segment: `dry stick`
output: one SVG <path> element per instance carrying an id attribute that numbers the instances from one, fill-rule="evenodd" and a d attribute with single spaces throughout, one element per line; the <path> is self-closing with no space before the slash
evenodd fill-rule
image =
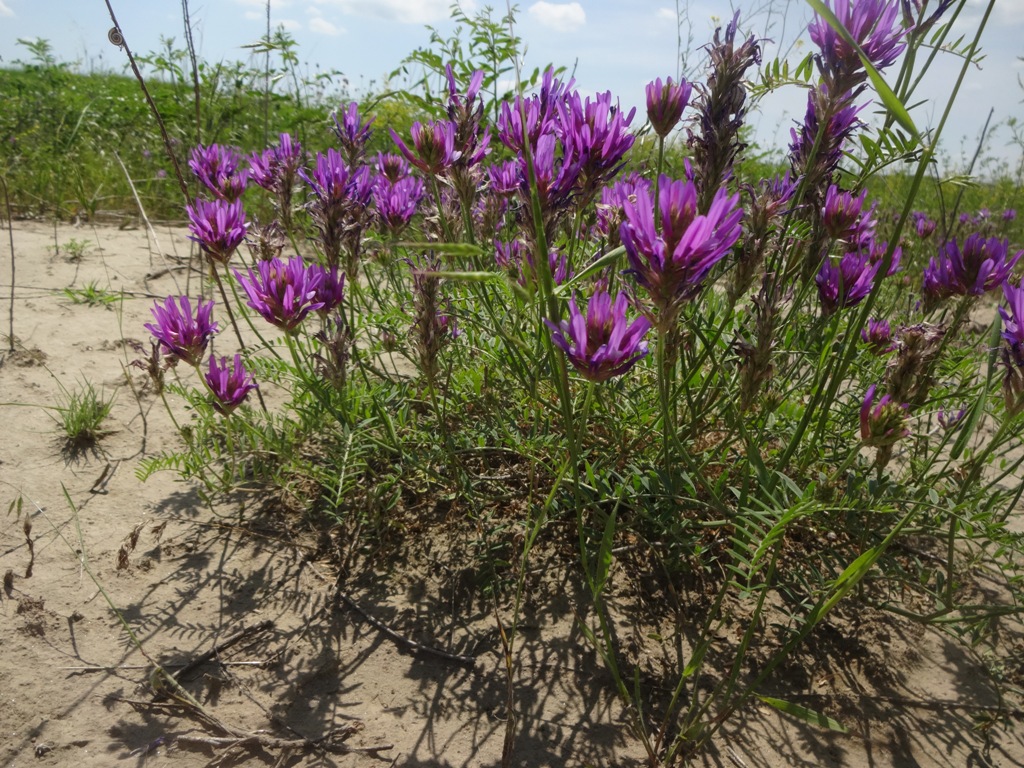
<path id="1" fill-rule="evenodd" d="M 201 94 L 197 68 L 197 62 L 189 11 L 188 0 L 182 0 L 182 10 L 185 38 L 191 66 L 194 93 L 196 128 L 196 136 L 195 140 L 197 145 L 202 144 L 201 133 Z"/>
<path id="2" fill-rule="evenodd" d="M 242 351 L 246 351 L 246 346 L 240 332 L 239 327 L 232 310 L 232 306 L 228 299 L 224 286 L 214 262 L 210 259 L 211 271 L 220 293 L 231 324 L 234 329 L 239 344 Z M 265 414 L 270 413 L 260 390 L 257 386 L 255 391 L 259 402 Z M 225 262 L 225 269 L 227 272 L 227 265 Z"/>
<path id="3" fill-rule="evenodd" d="M 178 160 L 161 114 L 146 86 L 145 80 L 125 39 L 113 9 L 109 0 L 104 0 L 114 27 L 108 33 L 108 40 L 113 44 L 124 50 L 128 58 L 132 70 L 140 86 L 148 105 L 158 124 L 162 137 L 165 149 L 171 162 L 182 193 L 187 203 L 191 205 L 192 199 L 180 168 Z"/>
<path id="4" fill-rule="evenodd" d="M 271 0 L 266 0 L 266 45 L 267 49 L 265 53 L 264 100 L 264 116 L 263 145 L 267 146 L 269 138 L 269 104 L 270 82 L 270 50 L 271 28 Z"/>
<path id="5" fill-rule="evenodd" d="M 419 643 L 401 635 L 377 619 L 371 616 L 363 609 L 348 595 L 342 591 L 339 584 L 336 588 L 336 596 L 379 631 L 398 643 L 405 646 L 413 653 L 422 653 L 431 655 L 466 666 L 474 666 L 476 661 L 475 657 L 454 654 L 426 645 Z"/>
<path id="6" fill-rule="evenodd" d="M 163 263 L 165 272 L 170 274 L 174 283 L 176 292 L 180 293 L 180 287 L 166 258 L 154 227 L 149 220 L 135 186 L 125 165 L 116 151 L 113 152 L 115 158 L 122 170 L 128 183 L 138 208 L 141 217 L 147 229 L 147 233 L 153 238 Z"/>
<path id="7" fill-rule="evenodd" d="M 11 262 L 10 306 L 9 311 L 9 353 L 15 353 L 14 328 L 15 272 L 15 254 L 13 236 L 13 221 L 9 198 L 8 187 L 4 177 L 0 175 L 0 183 L 3 187 L 7 217 Z"/>
<path id="8" fill-rule="evenodd" d="M 176 679 L 180 679 L 206 662 L 211 660 L 222 652 L 245 639 L 274 628 L 276 624 L 271 620 L 266 620 L 253 626 L 244 628 L 222 642 L 214 645 L 210 650 L 198 656 L 184 666 L 173 675 Z"/>

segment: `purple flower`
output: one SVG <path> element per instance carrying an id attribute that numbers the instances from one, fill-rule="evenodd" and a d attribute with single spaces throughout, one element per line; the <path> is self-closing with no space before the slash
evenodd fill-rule
<path id="1" fill-rule="evenodd" d="M 358 103 L 351 101 L 339 120 L 339 112 L 333 113 L 334 131 L 345 152 L 349 164 L 354 166 L 365 151 L 365 147 L 373 132 L 371 127 L 376 118 L 371 118 L 365 122 L 361 121 L 358 108 Z"/>
<path id="2" fill-rule="evenodd" d="M 283 132 L 279 137 L 279 143 L 277 147 L 254 153 L 249 157 L 250 169 L 250 177 L 257 184 L 267 190 L 280 194 L 286 189 L 290 190 L 303 159 L 301 144 L 291 138 L 289 134 Z"/>
<path id="3" fill-rule="evenodd" d="M 624 157 L 634 143 L 635 137 L 629 127 L 636 110 L 632 109 L 626 114 L 613 102 L 611 92 L 600 93 L 592 100 L 589 96 L 583 102 L 575 91 L 566 96 L 558 106 L 561 140 L 567 154 L 571 154 L 579 159 L 581 175 L 585 184 L 585 194 L 592 194 L 621 169 Z"/>
<path id="4" fill-rule="evenodd" d="M 993 237 L 988 239 L 978 232 L 966 238 L 961 249 L 954 238 L 939 249 L 938 257 L 933 257 L 924 271 L 923 290 L 926 299 L 932 303 L 950 296 L 979 296 L 996 288 L 1006 280 L 1024 251 L 1018 251 L 1013 257 L 1008 256 L 1009 241 Z"/>
<path id="5" fill-rule="evenodd" d="M 931 219 L 923 212 L 913 212 L 912 215 L 914 228 L 918 237 L 923 240 L 927 239 L 932 235 L 935 230 L 937 225 L 935 221 Z"/>
<path id="6" fill-rule="evenodd" d="M 641 189 L 649 196 L 651 188 L 651 183 L 636 173 L 631 173 L 617 181 L 610 187 L 606 186 L 601 191 L 600 199 L 597 208 L 597 229 L 600 234 L 610 239 L 618 240 L 619 230 L 624 219 L 624 205 L 628 202 L 635 202 L 638 193 Z"/>
<path id="7" fill-rule="evenodd" d="M 557 153 L 557 138 L 552 134 L 544 134 L 538 140 L 533 159 L 537 190 L 544 211 L 559 211 L 569 205 L 581 174 L 583 159 L 575 153 L 572 145 L 563 147 L 563 153 Z M 519 160 L 523 192 L 528 194 L 526 187 L 528 177 L 525 158 L 520 155 Z"/>
<path id="8" fill-rule="evenodd" d="M 825 82 L 809 90 L 807 107 L 803 123 L 791 131 L 790 156 L 797 174 L 813 172 L 814 186 L 830 177 L 841 161 L 845 142 L 862 124 L 858 116 L 864 105 L 858 107 L 853 102 L 854 94 L 850 92 L 833 92 Z M 830 115 L 816 154 L 814 148 L 820 125 L 819 114 Z"/>
<path id="9" fill-rule="evenodd" d="M 425 173 L 432 175 L 441 175 L 458 160 L 461 153 L 454 148 L 455 134 L 455 125 L 448 120 L 430 121 L 425 125 L 416 120 L 411 127 L 410 131 L 413 147 L 411 151 L 393 129 L 389 129 L 393 140 L 407 161 Z"/>
<path id="10" fill-rule="evenodd" d="M 353 175 L 345 161 L 337 150 L 329 148 L 326 154 L 317 153 L 315 160 L 315 166 L 312 172 L 302 169 L 298 169 L 298 176 L 308 184 L 313 194 L 321 205 L 326 206 L 345 200 L 348 196 L 350 181 Z"/>
<path id="11" fill-rule="evenodd" d="M 890 324 L 885 320 L 869 319 L 867 327 L 861 329 L 861 337 L 872 353 L 878 355 L 887 353 L 895 349 L 896 345 L 893 339 Z"/>
<path id="12" fill-rule="evenodd" d="M 408 176 L 411 172 L 411 167 L 400 154 L 388 153 L 378 153 L 376 161 L 377 170 L 379 175 L 394 183 Z"/>
<path id="13" fill-rule="evenodd" d="M 829 257 L 825 259 L 815 279 L 825 314 L 831 314 L 839 309 L 849 308 L 858 304 L 869 295 L 873 287 L 880 264 L 872 264 L 869 255 L 861 252 L 848 252 L 837 262 Z"/>
<path id="14" fill-rule="evenodd" d="M 867 193 L 865 188 L 857 197 L 853 193 L 843 191 L 833 184 L 827 190 L 822 211 L 822 222 L 830 237 L 856 243 L 862 230 L 862 212 Z M 866 215 L 863 220 L 869 220 L 870 216 Z"/>
<path id="15" fill-rule="evenodd" d="M 256 272 L 250 269 L 245 277 L 235 269 L 234 275 L 249 298 L 248 304 L 269 322 L 287 331 L 294 330 L 310 312 L 322 309 L 325 303 L 318 296 L 324 277 L 324 270 L 317 265 L 306 266 L 300 256 L 294 256 L 286 264 L 277 258 L 267 261 L 261 261 L 256 264 Z"/>
<path id="16" fill-rule="evenodd" d="M 227 263 L 234 251 L 244 238 L 246 233 L 245 213 L 240 200 L 229 202 L 222 200 L 209 202 L 196 198 L 194 205 L 186 206 L 189 219 L 190 239 L 198 243 L 213 261 Z"/>
<path id="17" fill-rule="evenodd" d="M 837 19 L 863 51 L 869 61 L 879 70 L 887 68 L 895 62 L 906 46 L 904 39 L 906 31 L 901 25 L 899 3 L 894 0 L 824 0 Z M 862 71 L 862 64 L 856 50 L 823 18 L 816 15 L 808 27 L 809 36 L 821 51 L 822 64 L 829 73 L 841 74 Z"/>
<path id="18" fill-rule="evenodd" d="M 888 241 L 881 241 L 871 238 L 860 244 L 860 250 L 867 252 L 871 264 L 876 265 L 880 265 L 886 254 L 889 246 Z M 891 276 L 899 271 L 902 255 L 902 247 L 896 246 L 893 251 L 889 268 L 885 276 Z"/>
<path id="19" fill-rule="evenodd" d="M 217 323 L 212 321 L 213 301 L 205 302 L 199 299 L 194 317 L 189 297 L 182 295 L 178 301 L 168 295 L 162 307 L 158 301 L 150 310 L 157 324 L 148 324 L 144 326 L 160 343 L 163 354 L 173 360 L 179 360 L 196 367 L 201 361 L 210 340 L 219 329 Z"/>
<path id="20" fill-rule="evenodd" d="M 219 199 L 231 202 L 239 199 L 244 192 L 248 181 L 248 172 L 241 168 L 242 157 L 232 148 L 214 144 L 208 147 L 199 145 L 192 149 L 189 166 L 196 178 Z"/>
<path id="21" fill-rule="evenodd" d="M 956 411 L 946 411 L 940 407 L 937 413 L 937 418 L 938 422 L 945 432 L 949 432 L 955 430 L 963 421 L 967 413 L 967 408 L 961 408 Z"/>
<path id="22" fill-rule="evenodd" d="M 424 191 L 423 180 L 412 177 L 406 177 L 392 183 L 382 176 L 373 188 L 373 197 L 379 218 L 387 229 L 394 235 L 399 234 L 409 223 L 416 212 Z"/>
<path id="23" fill-rule="evenodd" d="M 1002 285 L 1008 308 L 999 307 L 999 311 L 1004 323 L 1004 329 L 1001 335 L 1005 343 L 1003 348 L 1001 357 L 1005 368 L 1003 387 L 1007 413 L 1012 416 L 1024 409 L 1024 283 L 1015 287 L 1008 281 Z"/>
<path id="24" fill-rule="evenodd" d="M 215 356 L 211 355 L 209 363 L 209 371 L 205 376 L 205 380 L 215 397 L 214 408 L 223 415 L 227 415 L 245 400 L 250 391 L 258 387 L 252 375 L 244 368 L 240 354 L 235 354 L 233 361 L 233 365 L 229 365 L 227 357 L 221 357 L 219 365 Z"/>
<path id="25" fill-rule="evenodd" d="M 520 166 L 518 160 L 511 160 L 506 162 L 492 165 L 487 170 L 491 191 L 495 194 L 503 196 L 511 195 L 518 191 L 523 183 Z"/>
<path id="26" fill-rule="evenodd" d="M 876 385 L 871 385 L 866 394 L 860 412 L 860 426 L 862 442 L 866 445 L 881 448 L 890 447 L 901 438 L 910 434 L 907 424 L 908 404 L 897 404 L 888 393 L 875 403 Z"/>
<path id="27" fill-rule="evenodd" d="M 1015 209 L 1005 209 L 1002 214 L 1002 218 L 1005 222 L 1009 222 L 1015 220 L 1017 216 L 1017 213 Z"/>
<path id="28" fill-rule="evenodd" d="M 516 97 L 510 105 L 507 101 L 502 103 L 498 120 L 498 136 L 500 141 L 513 151 L 521 154 L 527 140 L 534 148 L 542 135 L 553 133 L 555 129 L 557 105 L 563 101 L 574 84 L 574 80 L 564 83 L 557 79 L 553 69 L 549 68 L 543 73 L 540 94 L 528 98 Z M 525 112 L 525 125 L 522 119 Z"/>
<path id="29" fill-rule="evenodd" d="M 1003 285 L 1003 293 L 1008 307 L 998 307 L 1004 325 L 1004 329 L 1001 334 L 1006 344 L 1014 364 L 1018 367 L 1024 367 L 1024 283 L 1014 286 L 1007 280 Z"/>
<path id="30" fill-rule="evenodd" d="M 623 206 L 626 219 L 619 230 L 636 281 L 649 293 L 660 313 L 665 313 L 657 321 L 667 326 L 673 319 L 682 303 L 696 296 L 710 270 L 733 248 L 741 233 L 742 210 L 739 206 L 739 195 L 730 195 L 724 186 L 719 189 L 706 213 L 698 214 L 696 186 L 687 180 L 674 181 L 663 175 L 659 181 L 660 233 L 655 227 L 653 202 L 648 191 L 637 189 L 635 201 L 625 201 Z"/>
<path id="31" fill-rule="evenodd" d="M 642 339 L 650 327 L 650 320 L 640 316 L 628 324 L 626 310 L 629 302 L 625 293 L 619 293 L 614 302 L 607 292 L 598 289 L 590 299 L 585 317 L 580 311 L 574 298 L 569 301 L 569 319 L 555 324 L 545 319 L 552 335 L 552 341 L 563 350 L 572 366 L 590 381 L 600 382 L 625 373 L 649 352 L 648 345 Z"/>
<path id="32" fill-rule="evenodd" d="M 321 272 L 322 278 L 320 284 L 315 293 L 314 302 L 322 304 L 318 312 L 325 316 L 341 305 L 344 297 L 345 273 L 339 272 L 337 266 L 326 268 L 315 265 L 310 265 L 309 270 L 317 269 Z"/>
<path id="33" fill-rule="evenodd" d="M 692 86 L 684 79 L 677 84 L 669 77 L 663 85 L 660 77 L 646 86 L 646 99 L 648 119 L 655 133 L 663 139 L 673 130 L 680 120 L 683 112 L 687 105 L 692 91 Z"/>
<path id="34" fill-rule="evenodd" d="M 484 74 L 483 70 L 477 70 L 472 73 L 465 94 L 465 104 L 460 96 L 452 65 L 448 63 L 445 68 L 445 72 L 448 88 L 450 111 L 468 111 L 472 110 L 474 100 L 479 93 L 483 83 Z"/>

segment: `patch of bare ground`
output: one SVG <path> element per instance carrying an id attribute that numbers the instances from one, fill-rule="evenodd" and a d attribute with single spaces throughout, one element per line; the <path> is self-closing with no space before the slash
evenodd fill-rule
<path id="1" fill-rule="evenodd" d="M 59 227 L 55 243 L 85 239 L 92 245 L 73 262 L 56 253 L 52 226 L 15 221 L 18 282 L 15 304 L 15 350 L 0 367 L 3 415 L 0 465 L 0 766 L 129 766 L 499 766 L 510 715 L 514 716 L 513 766 L 627 766 L 645 764 L 609 678 L 579 627 L 590 618 L 587 594 L 576 575 L 573 525 L 555 521 L 529 562 L 526 595 L 514 647 L 511 711 L 499 626 L 511 629 L 510 566 L 521 552 L 524 511 L 513 500 L 487 520 L 472 520 L 454 504 L 433 498 L 406 498 L 385 532 L 370 538 L 349 525 L 310 529 L 268 496 L 250 492 L 211 505 L 167 472 L 140 483 L 134 474 L 140 458 L 178 443 L 159 399 L 144 391 L 128 339 L 144 339 L 151 301 L 199 284 L 186 268 L 189 246 L 180 229 L 130 230 Z M 767 692 L 827 713 L 848 725 L 848 735 L 830 734 L 793 721 L 762 705 L 748 705 L 727 723 L 700 762 L 720 766 L 1008 766 L 1024 764 L 1016 698 L 994 684 L 996 674 L 1015 685 L 1021 676 L 1021 636 L 1011 620 L 1001 620 L 976 653 L 941 633 L 879 611 L 852 607 L 829 618 L 802 651 L 772 677 Z M 670 585 L 641 545 L 626 540 L 609 588 L 610 611 L 625 666 L 639 668 L 653 705 L 663 698 L 710 603 L 699 579 Z M 116 396 L 108 433 L 88 451 L 68 455 L 50 410 L 61 388 L 86 380 Z M 706 684 L 712 686 L 744 626 L 742 609 L 716 640 Z M 62 289 L 92 283 L 121 297 L 112 309 L 71 303 Z M 772 616 L 781 622 L 789 596 L 778 594 Z M 155 661 L 174 679 L 157 674 Z"/>

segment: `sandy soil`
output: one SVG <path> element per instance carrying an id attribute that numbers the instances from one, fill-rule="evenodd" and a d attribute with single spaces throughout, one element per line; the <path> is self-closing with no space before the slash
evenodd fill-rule
<path id="1" fill-rule="evenodd" d="M 0 442 L 0 625 L 0 764 L 7 766 L 334 766 L 487 766 L 500 764 L 506 728 L 506 680 L 494 608 L 453 565 L 446 548 L 457 548 L 459 536 L 423 543 L 389 560 L 357 547 L 341 599 L 335 594 L 336 575 L 314 534 L 297 534 L 253 494 L 211 507 L 168 472 L 141 483 L 134 474 L 140 460 L 178 440 L 158 398 L 134 396 L 125 379 L 126 363 L 136 356 L 121 339 L 143 339 L 152 301 L 186 286 L 179 260 L 190 251 L 181 231 L 163 229 L 155 243 L 143 229 L 81 228 L 14 222 L 18 285 L 14 305 L 17 350 L 0 364 L 0 414 L 6 435 Z M 1024 766 L 1024 741 L 1012 700 L 1004 722 L 988 723 L 1001 702 L 978 653 L 969 654 L 950 638 L 884 617 L 864 615 L 830 622 L 782 677 L 795 701 L 842 718 L 851 733 L 831 734 L 800 725 L 763 706 L 751 707 L 732 720 L 703 762 L 715 766 Z M 624 726 L 624 713 L 575 620 L 577 590 L 556 562 L 536 584 L 526 608 L 513 683 L 517 721 L 512 766 L 641 766 L 643 752 Z M 186 715 L 173 698 L 153 699 L 152 659 L 174 671 L 217 647 L 219 652 L 181 677 L 184 688 L 223 726 L 283 740 L 319 740 L 331 734 L 345 754 L 281 750 L 280 744 L 231 752 L 211 724 Z M 86 380 L 116 397 L 109 433 L 92 451 L 67 451 L 49 405 Z M 124 297 L 110 308 L 74 304 L 62 291 L 92 284 Z M 617 616 L 623 636 L 650 634 L 638 612 L 620 605 Z M 6 313 L 10 281 L 5 234 L 0 247 L 0 305 Z M 473 663 L 416 650 L 384 629 L 455 656 L 474 656 Z M 80 261 L 69 260 L 65 244 L 73 239 L 91 244 Z M 1009 622 L 999 636 L 1007 648 L 1021 639 Z M 638 658 L 656 668 L 656 648 L 642 645 Z M 615 584 L 624 596 L 636 588 L 624 577 Z"/>

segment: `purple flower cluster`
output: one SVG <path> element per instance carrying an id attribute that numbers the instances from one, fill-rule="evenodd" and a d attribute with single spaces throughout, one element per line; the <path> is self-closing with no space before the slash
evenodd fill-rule
<path id="1" fill-rule="evenodd" d="M 1009 242 L 995 237 L 987 238 L 978 232 L 967 237 L 961 247 L 955 239 L 949 241 L 939 249 L 937 256 L 931 258 L 924 272 L 922 289 L 927 307 L 933 307 L 943 300 L 952 296 L 980 296 L 998 287 L 1006 280 L 1024 252 L 1019 250 L 1014 256 L 1009 256 Z"/>
<path id="2" fill-rule="evenodd" d="M 937 223 L 922 212 L 912 212 L 912 221 L 914 230 L 920 239 L 925 240 L 931 237 L 937 227 Z"/>
<path id="3" fill-rule="evenodd" d="M 342 301 L 344 282 L 344 274 L 339 276 L 335 268 L 327 270 L 316 264 L 306 265 L 300 256 L 295 256 L 286 263 L 279 259 L 257 262 L 255 271 L 250 268 L 245 276 L 236 270 L 234 274 L 248 298 L 247 304 L 272 324 L 286 331 L 293 332 L 311 311 L 330 311 Z"/>
<path id="4" fill-rule="evenodd" d="M 832 258 L 825 258 L 815 279 L 823 309 L 826 315 L 831 314 L 838 310 L 855 306 L 865 299 L 871 293 L 881 263 L 872 263 L 870 254 L 860 251 L 848 251 L 838 261 Z"/>
<path id="5" fill-rule="evenodd" d="M 379 176 L 373 190 L 373 198 L 379 219 L 386 229 L 394 236 L 398 236 L 408 225 L 416 213 L 424 192 L 424 185 L 421 179 L 409 176 L 393 181 L 383 176 Z"/>
<path id="6" fill-rule="evenodd" d="M 366 146 L 373 132 L 372 127 L 375 117 L 363 122 L 359 114 L 358 103 L 350 102 L 347 108 L 342 113 L 336 112 L 332 115 L 334 125 L 334 132 L 342 147 L 347 164 L 351 167 L 357 167 L 361 162 L 364 156 Z"/>
<path id="7" fill-rule="evenodd" d="M 351 255 L 358 252 L 362 233 L 369 218 L 368 208 L 375 182 L 371 169 L 365 165 L 352 169 L 337 150 L 330 148 L 326 154 L 317 153 L 314 170 L 299 169 L 298 174 L 309 186 L 311 195 L 307 208 L 316 227 L 320 233 L 320 238 L 328 263 L 336 266 L 342 252 L 347 249 Z"/>
<path id="8" fill-rule="evenodd" d="M 168 295 L 162 306 L 158 301 L 151 310 L 156 323 L 145 325 L 157 342 L 170 365 L 180 360 L 198 369 L 211 339 L 219 330 L 217 325 L 212 319 L 213 301 L 205 302 L 200 299 L 194 312 L 189 298 L 183 295 L 177 300 Z M 252 376 L 244 368 L 240 355 L 235 354 L 233 366 L 229 366 L 225 357 L 218 363 L 212 354 L 209 361 L 209 370 L 204 379 L 214 397 L 214 407 L 221 413 L 227 415 L 244 401 L 249 392 L 257 386 Z"/>
<path id="9" fill-rule="evenodd" d="M 208 147 L 200 145 L 193 148 L 188 164 L 196 178 L 218 199 L 231 202 L 239 199 L 245 191 L 248 181 L 248 170 L 241 168 L 242 158 L 235 149 L 214 144 Z"/>
<path id="10" fill-rule="evenodd" d="M 707 47 L 710 63 L 706 84 L 698 87 L 699 94 L 694 104 L 696 130 L 690 130 L 688 141 L 694 155 L 694 163 L 701 186 L 700 207 L 708 207 L 718 187 L 731 178 L 734 161 L 745 145 L 740 140 L 740 131 L 745 120 L 747 88 L 745 81 L 747 69 L 761 62 L 760 41 L 754 36 L 736 41 L 740 14 L 737 10 L 721 37 L 721 28 L 716 29 L 712 43 Z"/>
<path id="11" fill-rule="evenodd" d="M 897 403 L 890 394 L 885 394 L 876 402 L 876 385 L 871 385 L 866 394 L 860 410 L 860 428 L 862 441 L 865 445 L 880 448 L 890 448 L 900 439 L 910 434 L 907 422 L 909 405 Z"/>
<path id="12" fill-rule="evenodd" d="M 890 325 L 885 319 L 868 319 L 868 325 L 861 330 L 861 337 L 872 353 L 878 355 L 885 354 L 894 350 L 896 346 Z"/>
<path id="13" fill-rule="evenodd" d="M 414 122 L 410 130 L 412 149 L 407 146 L 393 129 L 389 129 L 393 140 L 407 161 L 425 174 L 437 176 L 441 175 L 461 157 L 461 152 L 455 149 L 455 125 L 451 121 L 439 120 L 423 124 L 418 121 Z"/>
<path id="14" fill-rule="evenodd" d="M 555 324 L 545 319 L 551 332 L 553 343 L 562 349 L 570 363 L 588 380 L 599 382 L 624 374 L 648 353 L 648 344 L 642 339 L 650 327 L 650 321 L 644 317 L 635 318 L 631 323 L 627 321 L 626 311 L 629 303 L 625 293 L 619 293 L 614 302 L 606 291 L 597 290 L 590 299 L 585 317 L 579 309 L 574 296 L 569 303 L 569 319 Z"/>
<path id="15" fill-rule="evenodd" d="M 246 234 L 245 212 L 240 200 L 230 202 L 220 199 L 210 202 L 197 199 L 193 205 L 186 206 L 189 219 L 190 239 L 198 243 L 211 260 L 226 264 L 237 247 L 243 240 Z"/>
<path id="16" fill-rule="evenodd" d="M 235 354 L 231 364 L 226 357 L 221 357 L 219 364 L 213 354 L 209 361 L 209 370 L 204 379 L 215 397 L 214 406 L 218 412 L 224 415 L 228 415 L 244 401 L 250 391 L 257 389 L 257 385 L 252 374 L 245 369 L 240 354 Z"/>
<path id="17" fill-rule="evenodd" d="M 901 24 L 900 3 L 896 0 L 825 0 L 826 5 L 860 48 L 874 67 L 881 70 L 893 65 L 906 46 L 904 39 L 906 31 Z M 819 49 L 822 69 L 835 77 L 847 77 L 852 73 L 863 70 L 863 65 L 855 48 L 822 17 L 817 14 L 808 27 L 809 36 Z"/>
<path id="18" fill-rule="evenodd" d="M 679 122 L 692 94 L 692 85 L 685 80 L 675 84 L 670 76 L 663 84 L 660 77 L 646 86 L 646 103 L 648 120 L 656 135 L 663 139 L 672 131 Z"/>
<path id="19" fill-rule="evenodd" d="M 254 153 L 249 158 L 251 180 L 268 191 L 276 192 L 294 185 L 296 176 L 303 161 L 303 151 L 300 143 L 292 139 L 288 133 L 281 133 L 278 146 Z"/>
<path id="20" fill-rule="evenodd" d="M 1004 324 L 1004 328 L 1001 335 L 1004 342 L 1002 358 L 1005 367 L 1004 392 L 1007 411 L 1012 415 L 1024 409 L 1024 283 L 1014 286 L 1008 281 L 1003 284 L 1003 293 L 1008 307 L 999 307 L 999 312 Z"/>
<path id="21" fill-rule="evenodd" d="M 696 296 L 711 269 L 728 254 L 740 237 L 742 209 L 739 205 L 739 195 L 730 195 L 724 187 L 718 190 L 710 206 L 704 214 L 698 212 L 697 187 L 687 180 L 674 181 L 663 175 L 659 181 L 659 198 L 660 226 L 655 225 L 654 202 L 647 190 L 637 189 L 634 201 L 626 200 L 623 204 L 625 219 L 620 229 L 620 236 L 628 257 L 631 273 L 650 296 L 657 311 L 659 330 L 666 330 L 675 318 L 682 304 Z"/>
<path id="22" fill-rule="evenodd" d="M 190 300 L 187 296 L 181 296 L 178 301 L 168 295 L 163 305 L 158 302 L 150 309 L 156 323 L 144 325 L 160 344 L 163 353 L 172 363 L 180 360 L 191 366 L 199 366 L 210 340 L 219 331 L 217 323 L 212 320 L 213 301 L 205 302 L 200 298 L 194 315 Z"/>

